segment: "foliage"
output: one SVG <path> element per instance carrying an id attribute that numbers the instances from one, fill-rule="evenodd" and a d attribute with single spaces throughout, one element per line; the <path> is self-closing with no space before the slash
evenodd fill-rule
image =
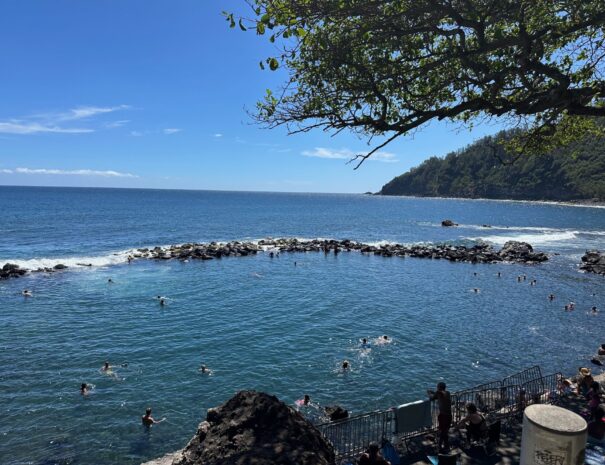
<path id="1" fill-rule="evenodd" d="M 517 131 L 504 131 L 493 137 L 486 137 L 459 151 L 451 153 L 443 158 L 432 157 L 408 172 L 395 178 L 384 186 L 380 193 L 386 195 L 403 195 L 536 200 L 556 200 L 563 201 L 595 198 L 605 200 L 605 142 L 603 138 L 586 137 L 565 147 L 560 147 L 545 155 L 534 155 L 520 156 L 504 149 L 510 141 L 524 136 Z"/>
<path id="2" fill-rule="evenodd" d="M 269 127 L 285 125 L 293 132 L 321 128 L 328 131 L 353 130 L 366 137 L 384 136 L 385 140 L 367 153 L 356 156 L 359 163 L 389 142 L 433 120 L 451 120 L 470 125 L 479 118 L 507 117 L 513 127 L 522 124 L 532 128 L 521 134 L 526 138 L 509 142 L 517 151 L 537 153 L 549 147 L 569 143 L 585 134 L 584 127 L 594 130 L 589 118 L 605 115 L 604 45 L 605 3 L 601 0 L 247 0 L 253 12 L 251 18 L 238 20 L 241 30 L 253 29 L 280 47 L 278 55 L 259 63 L 273 70 L 283 67 L 289 74 L 289 79 L 280 92 L 269 93 L 258 105 L 257 119 Z M 231 27 L 237 27 L 234 15 L 225 13 Z"/>

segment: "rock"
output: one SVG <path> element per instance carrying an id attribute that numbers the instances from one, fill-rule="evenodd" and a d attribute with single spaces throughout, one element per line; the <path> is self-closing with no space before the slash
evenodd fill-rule
<path id="1" fill-rule="evenodd" d="M 10 273 L 20 268 L 19 267 L 19 266 L 15 264 L 7 263 L 2 267 L 2 271 Z"/>
<path id="2" fill-rule="evenodd" d="M 605 253 L 601 252 L 597 250 L 588 250 L 585 254 L 581 259 L 583 263 L 580 267 L 581 270 L 593 273 L 605 275 Z"/>
<path id="3" fill-rule="evenodd" d="M 335 460 L 334 449 L 313 426 L 300 414 L 273 396 L 255 391 L 241 391 L 221 406 L 208 411 L 207 420 L 200 425 L 196 434 L 182 452 L 171 464 L 175 465 L 333 465 Z"/>
<path id="4" fill-rule="evenodd" d="M 453 222 L 453 221 L 449 219 L 446 219 L 442 221 L 441 224 L 443 227 L 450 227 L 457 226 L 459 225 Z"/>
<path id="5" fill-rule="evenodd" d="M 348 418 L 349 415 L 347 410 L 339 406 L 326 406 L 324 409 L 331 421 L 343 420 L 342 419 Z"/>
<path id="6" fill-rule="evenodd" d="M 63 264 L 58 264 L 53 267 L 54 270 L 63 270 L 68 268 L 69 267 Z"/>

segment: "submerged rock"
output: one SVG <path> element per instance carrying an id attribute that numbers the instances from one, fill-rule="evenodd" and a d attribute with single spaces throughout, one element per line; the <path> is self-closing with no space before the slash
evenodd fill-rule
<path id="1" fill-rule="evenodd" d="M 449 227 L 458 226 L 458 224 L 453 222 L 451 219 L 446 219 L 442 221 L 441 224 L 444 227 Z"/>
<path id="2" fill-rule="evenodd" d="M 581 259 L 583 263 L 580 267 L 580 269 L 588 272 L 605 275 L 605 253 L 597 250 L 588 250 L 585 254 Z"/>
<path id="3" fill-rule="evenodd" d="M 252 391 L 241 391 L 220 407 L 208 410 L 207 420 L 201 423 L 195 435 L 179 456 L 172 461 L 172 465 L 334 465 L 335 455 L 332 447 L 315 428 L 300 414 L 273 396 L 264 393 Z"/>

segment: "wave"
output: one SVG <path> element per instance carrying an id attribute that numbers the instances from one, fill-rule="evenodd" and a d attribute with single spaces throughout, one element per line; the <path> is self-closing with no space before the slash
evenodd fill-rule
<path id="1" fill-rule="evenodd" d="M 33 270 L 40 268 L 51 268 L 59 264 L 65 265 L 70 269 L 84 269 L 106 267 L 127 262 L 128 255 L 132 254 L 134 250 L 127 250 L 104 255 L 92 256 L 51 257 L 24 259 L 0 259 L 0 264 L 9 263 L 15 264 L 22 268 Z"/>
<path id="2" fill-rule="evenodd" d="M 491 235 L 476 237 L 469 237 L 468 240 L 482 241 L 498 245 L 503 245 L 509 241 L 514 241 L 527 242 L 534 246 L 537 245 L 572 241 L 578 238 L 578 231 L 556 231 L 551 233 L 546 232 L 542 234 L 521 234 Z"/>

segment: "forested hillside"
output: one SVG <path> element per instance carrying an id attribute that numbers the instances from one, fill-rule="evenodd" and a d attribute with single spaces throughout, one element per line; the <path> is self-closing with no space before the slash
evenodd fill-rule
<path id="1" fill-rule="evenodd" d="M 605 200 L 605 140 L 596 138 L 592 138 L 549 154 L 538 156 L 519 156 L 516 160 L 505 152 L 504 148 L 497 141 L 510 135 L 510 132 L 502 132 L 493 137 L 486 137 L 461 150 L 449 154 L 443 158 L 435 157 L 430 158 L 417 167 L 395 178 L 385 185 L 379 193 L 383 195 L 399 195 L 530 200 L 555 200 L 560 201 L 590 199 Z"/>

